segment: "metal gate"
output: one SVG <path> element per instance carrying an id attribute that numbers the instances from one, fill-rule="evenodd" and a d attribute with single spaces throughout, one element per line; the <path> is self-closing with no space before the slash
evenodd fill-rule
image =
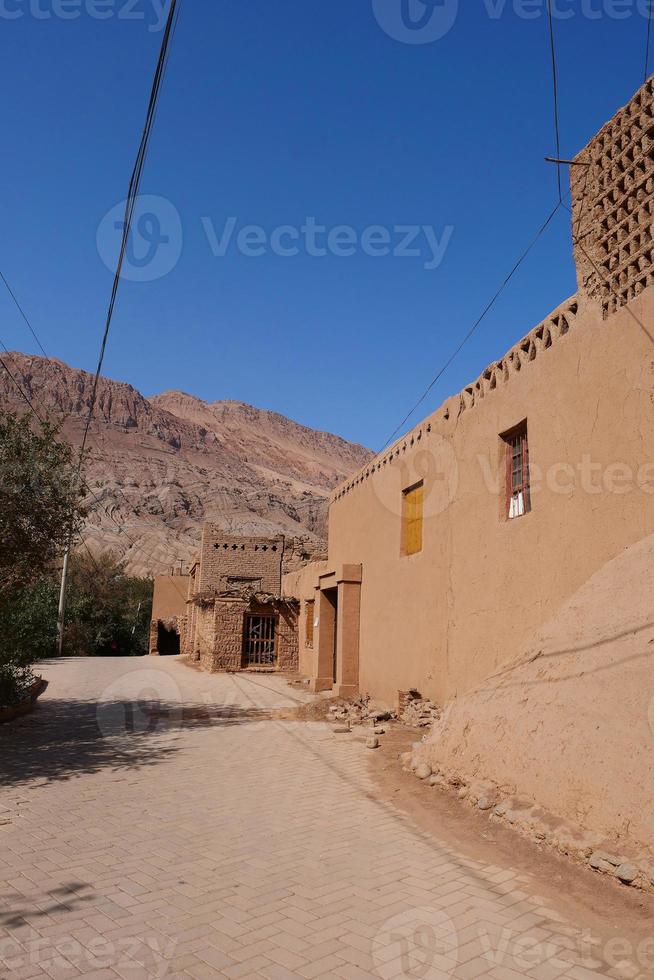
<path id="1" fill-rule="evenodd" d="M 276 649 L 276 616 L 272 615 L 260 616 L 247 614 L 245 620 L 243 649 L 245 666 L 252 666 L 271 667 L 276 665 L 277 658 Z"/>

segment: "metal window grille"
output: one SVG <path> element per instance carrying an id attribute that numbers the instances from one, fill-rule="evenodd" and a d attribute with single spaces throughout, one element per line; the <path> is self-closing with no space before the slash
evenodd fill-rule
<path id="1" fill-rule="evenodd" d="M 258 616 L 249 614 L 245 617 L 244 640 L 244 658 L 247 666 L 275 666 L 277 661 L 276 642 L 276 616 Z"/>
<path id="2" fill-rule="evenodd" d="M 530 482 L 529 469 L 529 456 L 527 430 L 526 425 L 519 430 L 506 437 L 507 479 L 507 518 L 511 520 L 522 516 L 531 510 Z"/>

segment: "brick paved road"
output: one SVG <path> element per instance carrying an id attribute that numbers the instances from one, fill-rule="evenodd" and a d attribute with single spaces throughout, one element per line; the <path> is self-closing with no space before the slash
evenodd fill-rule
<path id="1" fill-rule="evenodd" d="M 266 712 L 304 698 L 275 677 L 203 675 L 172 659 L 59 661 L 44 668 L 52 684 L 35 715 L 0 732 L 0 977 L 98 978 L 184 977 L 349 978 L 441 977 L 550 980 L 601 977 L 580 934 L 584 923 L 569 923 L 526 889 L 526 881 L 509 868 L 482 866 L 422 833 L 398 812 L 374 799 L 365 747 L 348 737 L 340 740 L 322 725 L 272 720 Z"/>

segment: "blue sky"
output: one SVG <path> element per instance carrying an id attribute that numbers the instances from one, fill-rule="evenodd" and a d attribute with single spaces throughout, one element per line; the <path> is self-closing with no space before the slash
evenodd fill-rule
<path id="1" fill-rule="evenodd" d="M 175 259 L 171 272 L 148 281 L 124 281 L 119 294 L 103 373 L 128 381 L 147 394 L 177 387 L 209 400 L 233 397 L 379 449 L 473 322 L 556 201 L 555 171 L 542 159 L 555 151 L 545 0 L 462 2 L 429 12 L 419 0 L 407 0 L 415 17 L 457 16 L 445 37 L 420 44 L 401 41 L 400 0 L 180 0 L 180 16 L 141 189 L 172 204 L 145 209 L 144 239 L 134 242 L 134 256 L 154 231 L 170 239 L 157 260 Z M 161 36 L 157 29 L 159 0 L 0 0 L 4 54 L 0 63 L 4 98 L 3 219 L 0 264 L 51 356 L 93 371 L 111 283 L 108 261 L 117 240 L 110 210 L 125 197 Z M 642 82 L 646 31 L 642 0 L 556 0 L 563 156 L 575 154 Z M 486 321 L 433 391 L 414 422 L 468 382 L 576 289 L 567 212 L 561 212 Z M 0 336 L 10 349 L 38 352 L 5 291 L 0 292 Z M 327 229 L 312 250 L 328 254 L 307 253 L 306 218 Z M 397 227 L 415 226 L 414 255 L 394 255 L 406 234 Z M 235 231 L 223 255 L 213 254 L 230 217 Z M 269 236 L 282 226 L 281 247 L 298 254 L 279 255 Z"/>

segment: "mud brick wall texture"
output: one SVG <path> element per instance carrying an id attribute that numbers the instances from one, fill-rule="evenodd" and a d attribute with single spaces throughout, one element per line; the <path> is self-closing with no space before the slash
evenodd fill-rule
<path id="1" fill-rule="evenodd" d="M 280 602 L 266 604 L 239 598 L 217 598 L 211 605 L 199 608 L 204 626 L 198 630 L 199 646 L 199 659 L 203 668 L 211 672 L 240 670 L 244 667 L 243 652 L 243 640 L 246 615 L 267 616 L 274 614 L 276 618 L 276 650 L 277 656 L 276 669 L 283 671 L 296 671 L 298 666 L 297 613 L 295 607 Z"/>
<path id="2" fill-rule="evenodd" d="M 280 671 L 294 672 L 298 670 L 299 653 L 298 634 L 298 622 L 299 606 L 280 605 L 277 629 L 277 666 Z"/>
<path id="3" fill-rule="evenodd" d="M 284 553 L 284 537 L 275 538 L 255 537 L 236 537 L 227 535 L 216 525 L 208 524 L 204 526 L 197 590 L 201 592 L 212 590 L 222 592 L 247 588 L 254 591 L 277 595 L 281 594 L 281 578 Z"/>
<path id="4" fill-rule="evenodd" d="M 654 282 L 654 243 L 652 232 L 654 217 L 654 78 L 650 78 L 627 105 L 609 122 L 576 158 L 571 170 L 574 251 L 580 289 L 601 303 L 604 318 L 633 299 Z"/>

